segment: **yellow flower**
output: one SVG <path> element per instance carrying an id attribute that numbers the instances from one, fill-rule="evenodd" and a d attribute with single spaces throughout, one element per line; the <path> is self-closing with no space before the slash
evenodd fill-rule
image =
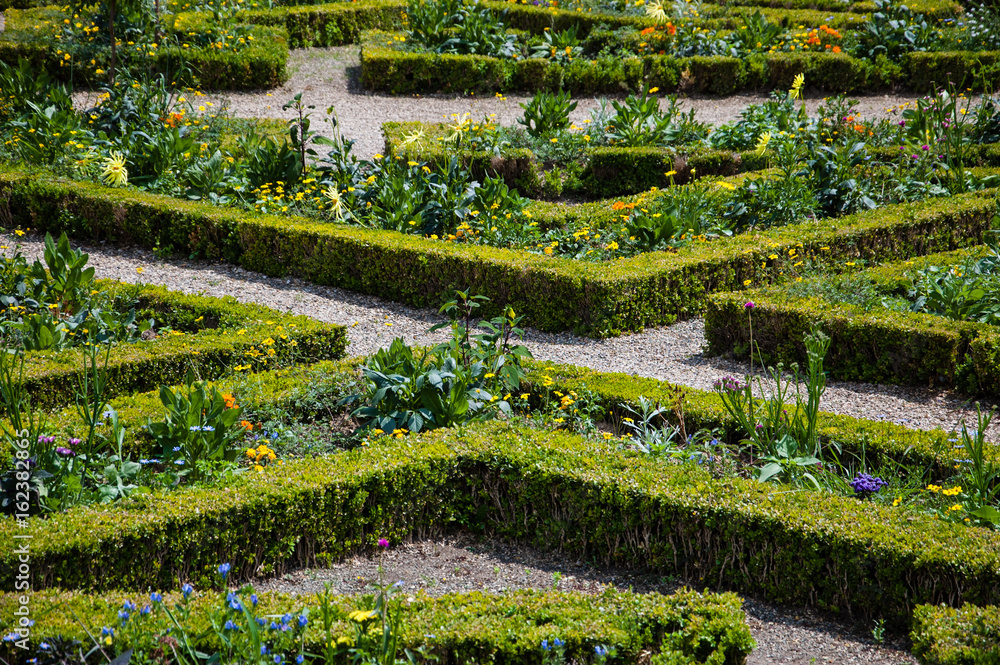
<path id="1" fill-rule="evenodd" d="M 338 220 L 344 218 L 344 205 L 339 191 L 335 185 L 331 184 L 324 192 L 323 195 L 331 201 L 331 209 Z"/>
<path id="2" fill-rule="evenodd" d="M 800 73 L 794 78 L 793 82 L 792 87 L 789 92 L 789 96 L 793 99 L 799 99 L 801 96 L 801 90 L 804 85 L 804 74 Z"/>
<path id="3" fill-rule="evenodd" d="M 143 274 L 144 270 L 144 268 L 142 267 L 137 267 L 136 270 L 137 274 Z"/>
<path id="4" fill-rule="evenodd" d="M 762 156 L 767 149 L 768 144 L 771 138 L 770 132 L 763 132 L 759 137 L 757 142 L 755 151 L 757 155 Z"/>
<path id="5" fill-rule="evenodd" d="M 663 4 L 660 0 L 654 0 L 647 4 L 645 10 L 646 16 L 658 23 L 665 21 L 667 17 Z"/>
<path id="6" fill-rule="evenodd" d="M 124 158 L 121 152 L 113 151 L 105 162 L 101 176 L 103 183 L 109 186 L 120 187 L 127 185 L 128 179 L 128 173 L 126 167 Z"/>

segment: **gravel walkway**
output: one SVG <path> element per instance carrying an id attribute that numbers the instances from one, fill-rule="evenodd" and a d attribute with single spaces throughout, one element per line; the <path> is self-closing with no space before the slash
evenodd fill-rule
<path id="1" fill-rule="evenodd" d="M 479 590 L 494 593 L 520 589 L 550 589 L 597 593 L 609 585 L 638 593 L 657 592 L 668 594 L 683 586 L 681 581 L 636 571 L 594 567 L 586 563 L 499 542 L 481 542 L 461 538 L 449 540 L 418 542 L 392 547 L 379 558 L 354 557 L 325 569 L 304 569 L 255 585 L 257 589 L 297 594 L 317 593 L 330 583 L 338 594 L 355 594 L 369 591 L 378 581 L 380 564 L 384 583 L 404 581 L 403 590 L 423 590 L 432 595 Z M 822 663 L 888 665 L 914 664 L 918 661 L 906 652 L 903 643 L 875 644 L 869 634 L 860 634 L 845 624 L 833 623 L 806 610 L 779 607 L 759 600 L 745 599 L 747 622 L 758 646 L 748 659 L 748 665 L 783 664 L 808 665 Z"/>
<path id="2" fill-rule="evenodd" d="M 179 291 L 215 296 L 232 295 L 240 299 L 350 327 L 349 355 L 364 355 L 389 344 L 395 337 L 404 337 L 407 342 L 425 344 L 443 340 L 448 331 L 427 334 L 428 327 L 442 320 L 433 310 L 419 310 L 378 298 L 335 288 L 320 286 L 294 278 L 271 278 L 226 264 L 195 261 L 158 259 L 150 252 L 134 248 L 83 245 L 99 277 L 159 284 Z M 621 372 L 660 379 L 700 389 L 711 389 L 715 380 L 728 374 L 743 375 L 748 369 L 745 363 L 705 357 L 701 350 L 704 340 L 702 320 L 693 320 L 607 340 L 595 340 L 564 333 L 555 334 L 529 330 L 525 342 L 537 359 L 586 366 L 601 371 Z M 974 424 L 976 418 L 967 401 L 948 392 L 906 387 L 831 381 L 821 407 L 827 411 L 869 419 L 896 422 L 916 429 L 955 428 L 963 416 Z M 40 256 L 42 245 L 38 238 L 26 238 L 25 253 Z M 1000 439 L 1000 430 L 995 425 L 990 434 L 992 440 Z"/>
<path id="3" fill-rule="evenodd" d="M 314 105 L 312 129 L 330 134 L 329 125 L 321 121 L 328 107 L 334 107 L 340 123 L 340 130 L 346 138 L 356 140 L 355 152 L 363 158 L 384 151 L 384 141 L 381 131 L 382 123 L 390 121 L 414 121 L 439 122 L 454 114 L 470 113 L 474 120 L 495 113 L 495 121 L 512 126 L 524 113 L 519 105 L 531 97 L 512 95 L 501 100 L 491 95 L 418 95 L 399 97 L 365 92 L 360 85 L 360 51 L 357 45 L 323 49 L 314 48 L 291 51 L 287 67 L 292 77 L 284 86 L 272 90 L 230 94 L 212 93 L 200 101 L 210 101 L 218 107 L 226 107 L 234 116 L 288 119 L 292 117 L 281 106 L 301 91 L 305 103 Z M 684 100 L 684 108 L 696 108 L 698 120 L 717 124 L 735 119 L 746 105 L 768 99 L 764 94 L 746 94 L 720 98 L 690 98 Z M 859 98 L 858 109 L 863 117 L 885 116 L 887 109 L 911 100 L 909 96 L 878 95 Z M 574 122 L 582 123 L 597 105 L 597 97 L 578 97 L 578 109 L 570 116 Z M 821 102 L 820 96 L 807 94 L 807 105 L 812 112 Z M 80 95 L 77 104 L 87 107 L 88 95 Z"/>

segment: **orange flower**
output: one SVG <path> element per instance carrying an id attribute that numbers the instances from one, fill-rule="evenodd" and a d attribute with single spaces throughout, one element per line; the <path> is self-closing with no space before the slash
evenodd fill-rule
<path id="1" fill-rule="evenodd" d="M 645 36 L 651 34 L 655 31 L 655 27 L 648 27 L 640 31 L 640 35 Z"/>
<path id="2" fill-rule="evenodd" d="M 676 34 L 676 28 L 673 24 L 668 22 L 666 26 L 666 27 L 668 34 L 672 36 Z"/>
<path id="3" fill-rule="evenodd" d="M 222 395 L 225 405 L 227 409 L 235 408 L 237 405 L 234 397 L 230 394 L 227 393 Z"/>
<path id="4" fill-rule="evenodd" d="M 832 48 L 832 52 L 835 53 L 840 53 L 841 51 L 841 47 L 836 45 Z"/>
<path id="5" fill-rule="evenodd" d="M 252 431 L 253 429 L 253 425 L 251 422 L 244 420 L 243 419 L 240 423 L 241 427 L 248 431 Z"/>
<path id="6" fill-rule="evenodd" d="M 612 209 L 616 211 L 619 211 L 625 208 L 625 204 L 621 201 L 617 201 L 612 205 Z"/>

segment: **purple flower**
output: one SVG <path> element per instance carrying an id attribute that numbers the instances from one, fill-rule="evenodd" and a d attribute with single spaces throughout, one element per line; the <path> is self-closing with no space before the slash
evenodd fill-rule
<path id="1" fill-rule="evenodd" d="M 856 476 L 850 483 L 856 495 L 860 498 L 865 498 L 880 491 L 884 487 L 888 486 L 888 483 L 879 477 L 874 477 L 869 474 L 861 473 Z"/>
<path id="2" fill-rule="evenodd" d="M 56 447 L 56 453 L 60 455 L 67 456 L 72 456 L 76 454 L 73 451 L 67 448 L 63 447 Z"/>
<path id="3" fill-rule="evenodd" d="M 755 309 L 756 305 L 753 301 L 747 301 L 744 305 L 744 310 L 748 310 L 747 311 Z"/>
<path id="4" fill-rule="evenodd" d="M 730 375 L 728 375 L 720 379 L 715 381 L 714 386 L 716 390 L 725 391 L 740 391 L 745 387 L 738 379 Z"/>
<path id="5" fill-rule="evenodd" d="M 929 150 L 929 146 L 925 144 L 920 148 L 925 152 Z"/>
<path id="6" fill-rule="evenodd" d="M 70 438 L 67 443 L 71 446 L 75 446 L 80 444 L 81 443 L 81 439 L 77 438 Z"/>
<path id="7" fill-rule="evenodd" d="M 380 538 L 377 543 L 379 547 L 388 548 L 390 544 L 388 540 L 384 538 Z"/>

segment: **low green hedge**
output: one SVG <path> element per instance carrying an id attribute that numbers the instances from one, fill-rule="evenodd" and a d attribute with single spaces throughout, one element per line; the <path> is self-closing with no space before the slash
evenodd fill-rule
<path id="1" fill-rule="evenodd" d="M 871 261 L 891 260 L 974 244 L 995 224 L 995 190 L 885 208 L 836 220 L 810 221 L 768 231 L 687 246 L 674 253 L 656 252 L 605 263 L 587 263 L 526 252 L 440 242 L 402 234 L 287 217 L 267 216 L 195 202 L 53 177 L 42 172 L 0 170 L 0 208 L 10 211 L 9 223 L 94 240 L 110 240 L 227 261 L 272 276 L 296 275 L 311 281 L 372 294 L 416 306 L 437 306 L 451 290 L 470 288 L 492 299 L 487 315 L 508 304 L 528 316 L 531 326 L 544 330 L 572 330 L 601 337 L 663 324 L 700 313 L 709 293 L 743 288 L 744 281 L 766 279 L 768 256 L 795 248 L 827 256 L 831 262 L 856 257 Z"/>
<path id="2" fill-rule="evenodd" d="M 406 3 L 400 0 L 362 0 L 351 2 L 336 2 L 325 4 L 280 7 L 247 11 L 239 17 L 252 24 L 282 26 L 287 31 L 290 48 L 323 47 L 355 43 L 362 31 L 376 29 L 397 29 L 402 25 L 405 14 Z"/>
<path id="3" fill-rule="evenodd" d="M 725 95 L 743 90 L 788 88 L 797 74 L 804 74 L 808 87 L 830 92 L 854 93 L 903 84 L 921 93 L 951 80 L 965 87 L 983 88 L 1000 83 L 1000 69 L 995 65 L 999 52 L 931 52 L 907 54 L 899 67 L 883 60 L 874 63 L 842 53 L 777 53 L 738 58 L 720 56 L 681 58 L 655 55 L 628 58 L 578 59 L 564 66 L 544 59 L 503 59 L 479 55 L 457 55 L 407 50 L 387 32 L 369 31 L 361 35 L 362 81 L 367 89 L 398 94 L 442 92 L 470 92 L 566 90 L 578 95 L 603 93 L 610 94 L 656 86 L 665 92 L 679 91 Z"/>
<path id="4" fill-rule="evenodd" d="M 223 486 L 157 493 L 127 505 L 93 506 L 19 524 L 12 518 L 0 519 L 0 584 L 13 589 L 17 561 L 15 534 L 29 535 L 33 588 L 174 588 L 187 579 L 203 589 L 219 561 L 232 562 L 232 584 L 263 573 L 280 573 L 288 563 L 309 564 L 372 548 L 375 538 L 404 539 L 415 533 L 427 536 L 463 528 L 612 565 L 637 566 L 763 596 L 775 602 L 809 606 L 858 618 L 884 617 L 891 626 L 905 626 L 915 604 L 940 602 L 994 604 L 1000 601 L 1000 532 L 944 522 L 935 517 L 847 498 L 809 492 L 779 492 L 773 486 L 743 479 L 716 480 L 700 467 L 665 465 L 646 456 L 623 454 L 611 443 L 495 423 L 383 442 L 329 457 L 291 462 L 275 470 L 245 475 Z"/>
<path id="5" fill-rule="evenodd" d="M 288 38 L 283 27 L 257 26 L 253 31 L 254 43 L 238 51 L 174 47 L 159 49 L 151 61 L 151 70 L 167 74 L 174 83 L 201 87 L 208 90 L 240 90 L 277 87 L 287 80 Z M 106 76 L 94 73 L 99 69 L 107 70 L 110 62 L 110 48 L 99 54 L 92 62 L 67 64 L 51 50 L 51 46 L 37 39 L 34 26 L 44 20 L 59 22 L 59 17 L 67 16 L 60 7 L 46 7 L 5 12 L 8 21 L 7 30 L 0 32 L 0 62 L 17 67 L 20 58 L 27 59 L 35 67 L 48 73 L 57 80 L 86 85 L 106 81 Z M 194 13 L 183 14 L 191 23 L 184 29 L 197 31 L 200 20 Z"/>
<path id="6" fill-rule="evenodd" d="M 486 175 L 502 177 L 508 186 L 515 188 L 523 195 L 535 198 L 571 194 L 600 199 L 637 194 L 654 188 L 686 183 L 691 179 L 691 169 L 699 176 L 724 176 L 767 168 L 768 158 L 751 151 L 729 151 L 699 148 L 601 147 L 586 150 L 582 158 L 584 165 L 574 184 L 567 184 L 555 192 L 551 191 L 543 174 L 543 165 L 529 149 L 518 149 L 499 157 L 485 151 L 457 150 L 441 141 L 451 133 L 445 123 L 389 122 L 383 124 L 386 154 L 445 165 L 455 155 L 479 180 Z M 425 137 L 419 144 L 402 145 L 405 138 L 413 132 L 422 132 Z M 675 171 L 671 179 L 665 173 Z"/>
<path id="7" fill-rule="evenodd" d="M 106 362 L 108 395 L 158 390 L 160 385 L 180 383 L 188 370 L 194 368 L 204 379 L 225 376 L 237 365 L 260 367 L 297 361 L 310 362 L 343 357 L 348 341 L 344 326 L 321 323 L 307 317 L 291 315 L 257 305 L 241 304 L 231 297 L 217 298 L 187 295 L 153 286 L 144 286 L 139 289 L 103 283 L 109 292 L 126 291 L 140 300 L 137 315 L 167 324 L 181 335 L 163 335 L 154 340 L 113 344 Z M 77 381 L 84 369 L 84 352 L 79 348 L 58 351 L 28 352 L 26 356 L 24 385 L 28 388 L 37 407 L 50 408 L 72 403 L 76 396 Z M 263 358 L 254 360 L 248 353 L 261 353 Z M 105 367 L 103 351 L 99 361 Z"/>
<path id="8" fill-rule="evenodd" d="M 534 665 L 539 662 L 542 640 L 563 639 L 568 661 L 587 662 L 598 645 L 614 647 L 621 662 L 638 662 L 654 653 L 671 659 L 663 665 L 741 665 L 755 646 L 739 598 L 732 593 L 714 594 L 683 590 L 670 595 L 633 593 L 608 589 L 600 593 L 517 591 L 498 596 L 479 592 L 445 594 L 434 598 L 421 591 L 401 600 L 400 647 L 413 648 L 422 646 L 439 661 L 447 663 L 486 663 Z M 31 630 L 33 645 L 61 634 L 87 643 L 90 639 L 76 618 L 80 616 L 91 633 L 99 632 L 101 626 L 117 626 L 117 613 L 127 600 L 141 607 L 149 603 L 149 597 L 116 593 L 98 596 L 69 592 L 46 591 L 32 595 L 32 617 L 39 617 Z M 304 638 L 304 651 L 316 654 L 323 653 L 326 633 L 319 619 L 321 602 L 316 595 L 296 596 L 263 593 L 258 596 L 256 616 L 276 616 L 307 611 L 309 619 Z M 212 594 L 197 594 L 189 601 L 190 615 L 182 624 L 190 636 L 212 635 L 210 617 L 220 601 Z M 354 629 L 348 613 L 369 606 L 370 599 L 341 595 L 333 600 L 335 619 L 331 634 L 354 639 Z M 17 595 L 9 593 L 0 595 L 0 614 L 6 622 L 16 618 Z M 157 611 L 152 618 L 153 626 L 164 631 L 173 626 Z M 7 646 L 6 662 L 23 662 L 25 656 Z M 163 601 L 170 606 L 180 601 L 180 594 L 167 594 Z M 195 644 L 208 653 L 218 646 L 208 641 Z"/>
<path id="9" fill-rule="evenodd" d="M 943 605 L 923 605 L 915 608 L 911 633 L 912 651 L 925 665 L 1000 665 L 1000 607 L 994 606 L 981 607 L 967 604 L 960 608 L 954 608 Z"/>
<path id="10" fill-rule="evenodd" d="M 995 326 L 967 321 L 956 321 L 932 314 L 894 311 L 881 307 L 866 310 L 856 305 L 832 303 L 821 297 L 798 298 L 790 295 L 783 286 L 734 294 L 717 294 L 709 298 L 705 321 L 705 331 L 709 353 L 717 355 L 727 353 L 747 358 L 750 351 L 750 318 L 743 307 L 748 300 L 756 304 L 752 312 L 754 353 L 759 353 L 765 362 L 806 362 L 802 337 L 814 323 L 819 323 L 833 341 L 824 366 L 832 377 L 875 383 L 909 384 L 955 388 L 974 395 L 1000 396 L 1000 333 Z M 922 265 L 946 265 L 960 262 L 971 250 L 930 256 L 862 271 L 885 293 L 904 292 L 907 272 L 911 274 Z"/>
<path id="11" fill-rule="evenodd" d="M 678 389 L 684 394 L 684 414 L 687 431 L 692 432 L 700 428 L 724 430 L 731 443 L 737 443 L 742 438 L 737 425 L 725 409 L 719 396 L 713 391 L 706 391 L 673 385 L 656 379 L 625 374 L 600 372 L 584 367 L 537 362 L 533 362 L 527 381 L 539 397 L 544 391 L 545 378 L 549 377 L 555 383 L 548 389 L 566 392 L 585 388 L 595 394 L 605 408 L 618 412 L 622 403 L 637 409 L 640 396 L 664 405 L 672 403 Z M 942 477 L 949 476 L 954 472 L 954 453 L 951 433 L 938 429 L 928 431 L 911 429 L 888 421 L 874 421 L 820 411 L 817 427 L 819 436 L 825 442 L 835 442 L 848 454 L 865 455 L 868 463 L 876 469 L 889 460 L 894 464 L 909 464 L 932 469 L 935 475 Z M 1000 465 L 1000 446 L 991 446 L 984 452 L 989 459 Z M 675 415 L 671 413 L 667 417 L 674 425 L 678 424 Z"/>

